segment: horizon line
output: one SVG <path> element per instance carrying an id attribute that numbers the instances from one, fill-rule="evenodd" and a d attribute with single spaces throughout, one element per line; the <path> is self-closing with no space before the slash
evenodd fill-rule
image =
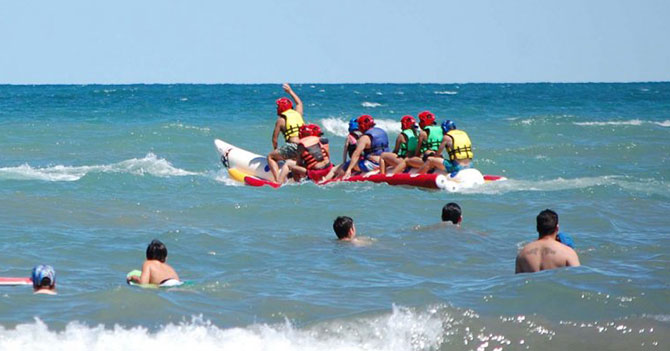
<path id="1" fill-rule="evenodd" d="M 645 81 L 545 81 L 493 82 L 480 81 L 464 82 L 288 82 L 288 84 L 303 85 L 312 85 L 316 84 L 323 85 L 362 85 L 366 84 L 375 85 L 381 85 L 385 84 L 392 85 L 457 85 L 480 84 L 516 84 L 520 85 L 525 84 L 627 84 L 670 83 L 670 80 L 647 80 Z M 273 85 L 282 84 L 287 82 L 244 82 L 245 83 L 237 82 L 233 83 L 229 82 L 219 82 L 215 83 L 209 82 L 156 82 L 108 83 L 90 82 L 84 83 L 80 82 L 66 83 L 4 83 L 0 82 L 0 86 L 73 86 L 106 85 L 126 86 L 137 85 Z"/>

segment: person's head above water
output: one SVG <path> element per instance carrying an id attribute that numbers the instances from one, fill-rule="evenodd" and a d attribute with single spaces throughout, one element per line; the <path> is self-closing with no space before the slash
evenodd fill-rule
<path id="1" fill-rule="evenodd" d="M 339 240 L 345 240 L 354 238 L 356 233 L 355 227 L 353 221 L 353 219 L 347 216 L 338 216 L 335 220 L 333 224 L 333 229 Z"/>
<path id="2" fill-rule="evenodd" d="M 165 262 L 168 252 L 166 247 L 160 240 L 154 239 L 148 246 L 146 252 L 146 256 L 147 260 L 157 260 L 161 262 Z"/>
<path id="3" fill-rule="evenodd" d="M 558 217 L 557 213 L 550 209 L 546 209 L 540 212 L 536 218 L 537 224 L 537 230 L 540 238 L 545 236 L 554 234 L 558 232 Z"/>
<path id="4" fill-rule="evenodd" d="M 442 209 L 442 217 L 441 215 L 442 221 L 446 222 L 450 221 L 454 224 L 459 224 L 462 220 L 462 212 L 460 206 L 457 204 L 452 202 L 445 205 Z"/>
<path id="5" fill-rule="evenodd" d="M 33 268 L 31 276 L 34 290 L 45 289 L 54 289 L 56 282 L 56 276 L 55 271 L 52 266 L 46 265 L 38 265 Z"/>

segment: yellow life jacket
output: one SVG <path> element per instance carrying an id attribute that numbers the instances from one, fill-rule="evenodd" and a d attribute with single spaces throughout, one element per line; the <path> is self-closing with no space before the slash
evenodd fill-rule
<path id="1" fill-rule="evenodd" d="M 472 159 L 474 155 L 472 149 L 472 145 L 469 137 L 466 132 L 457 129 L 453 129 L 446 133 L 453 139 L 452 147 L 448 149 L 449 160 L 452 161 L 457 160 Z"/>
<path id="2" fill-rule="evenodd" d="M 286 121 L 285 126 L 286 129 L 284 133 L 285 141 L 289 141 L 293 137 L 299 137 L 299 128 L 304 125 L 304 121 L 301 114 L 296 111 L 292 109 L 288 109 L 280 114 L 285 117 Z"/>

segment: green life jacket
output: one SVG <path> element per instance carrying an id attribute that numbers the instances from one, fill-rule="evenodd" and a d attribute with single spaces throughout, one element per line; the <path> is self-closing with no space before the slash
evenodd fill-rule
<path id="1" fill-rule="evenodd" d="M 428 135 L 427 139 L 423 141 L 420 151 L 422 154 L 428 150 L 437 151 L 442 142 L 443 136 L 443 132 L 441 127 L 436 125 L 427 126 L 424 130 Z"/>
<path id="2" fill-rule="evenodd" d="M 401 144 L 398 153 L 398 157 L 404 158 L 408 156 L 408 155 L 413 156 L 415 153 L 418 144 L 418 140 L 413 129 L 406 129 L 402 131 L 406 138 L 406 142 Z"/>

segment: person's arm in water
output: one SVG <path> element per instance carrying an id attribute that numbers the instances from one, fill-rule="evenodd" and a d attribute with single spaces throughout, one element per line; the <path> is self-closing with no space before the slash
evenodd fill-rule
<path id="1" fill-rule="evenodd" d="M 574 250 L 570 248 L 569 252 L 566 259 L 566 264 L 567 266 L 576 267 L 581 265 L 579 260 L 578 256 Z"/>
<path id="2" fill-rule="evenodd" d="M 303 104 L 301 100 L 297 94 L 293 91 L 289 84 L 285 83 L 284 82 L 283 87 L 284 91 L 290 95 L 295 102 L 295 110 L 302 115 L 303 115 Z"/>
<path id="3" fill-rule="evenodd" d="M 147 260 L 143 263 L 142 270 L 140 277 L 133 276 L 129 277 L 129 280 L 141 284 L 148 284 L 150 281 L 150 271 L 151 273 L 150 265 L 151 265 L 149 260 Z"/>
<path id="4" fill-rule="evenodd" d="M 522 258 L 521 257 L 521 253 L 519 253 L 516 258 L 515 263 L 515 274 L 522 273 L 523 273 L 523 270 L 521 262 Z"/>
<path id="5" fill-rule="evenodd" d="M 275 124 L 274 130 L 272 136 L 272 140 L 273 150 L 276 150 L 278 146 L 278 137 L 282 127 L 284 126 L 285 122 L 283 118 L 279 117 L 278 118 Z"/>
<path id="6" fill-rule="evenodd" d="M 348 178 L 351 174 L 353 168 L 359 160 L 361 155 L 365 148 L 369 145 L 371 141 L 369 136 L 365 135 L 359 138 L 357 142 L 357 146 L 353 153 L 349 164 L 344 174 L 343 178 Z"/>

